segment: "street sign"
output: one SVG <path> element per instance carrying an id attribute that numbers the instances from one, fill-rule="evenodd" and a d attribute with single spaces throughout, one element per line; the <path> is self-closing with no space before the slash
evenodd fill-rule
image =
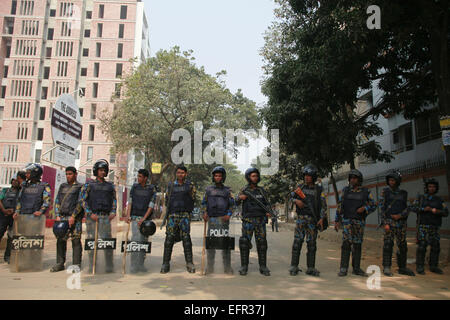
<path id="1" fill-rule="evenodd" d="M 52 113 L 51 119 L 52 135 L 54 144 L 58 146 L 54 151 L 54 157 L 53 161 L 63 166 L 72 166 L 75 164 L 76 150 L 79 146 L 82 135 L 82 126 L 79 108 L 72 96 L 68 94 L 64 94 L 59 97 L 54 106 Z"/>
<path id="2" fill-rule="evenodd" d="M 151 169 L 153 174 L 159 174 L 161 173 L 161 169 L 162 165 L 161 163 L 152 163 L 152 165 Z"/>

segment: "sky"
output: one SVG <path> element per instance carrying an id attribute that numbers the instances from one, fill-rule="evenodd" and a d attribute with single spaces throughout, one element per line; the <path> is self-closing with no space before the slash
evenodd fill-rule
<path id="1" fill-rule="evenodd" d="M 254 101 L 260 106 L 268 100 L 261 92 L 260 82 L 263 74 L 262 68 L 263 62 L 259 52 L 264 44 L 263 34 L 274 19 L 273 12 L 276 4 L 271 0 L 161 0 L 143 0 L 146 14 L 149 25 L 150 49 L 152 57 L 159 49 L 168 49 L 176 45 L 180 46 L 182 51 L 192 49 L 198 66 L 204 66 L 206 73 L 213 74 L 222 70 L 226 70 L 227 74 L 224 79 L 228 88 L 233 92 L 242 89 L 244 95 Z M 266 141 L 255 141 L 248 150 L 243 150 L 236 163 L 241 171 L 249 166 L 252 158 L 256 157 L 258 150 L 262 150 L 267 145 Z"/>

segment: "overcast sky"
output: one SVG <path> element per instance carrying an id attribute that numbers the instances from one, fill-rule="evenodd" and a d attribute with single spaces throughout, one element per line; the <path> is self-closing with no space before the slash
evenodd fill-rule
<path id="1" fill-rule="evenodd" d="M 250 98 L 259 105 L 267 101 L 265 97 L 261 92 L 260 83 L 262 75 L 262 58 L 259 53 L 264 43 L 263 34 L 273 19 L 273 10 L 275 6 L 273 0 L 188 0 L 144 0 L 145 10 L 149 25 L 151 56 L 161 49 L 168 49 L 176 44 L 183 50 L 192 49 L 197 65 L 204 66 L 207 73 L 214 74 L 222 69 L 228 71 L 225 80 L 228 88 L 235 93 L 240 87 L 246 97 Z M 240 169 L 248 167 L 252 158 L 256 156 L 256 142 L 252 147 L 238 158 L 237 164 Z M 259 142 L 259 150 L 267 144 Z"/>

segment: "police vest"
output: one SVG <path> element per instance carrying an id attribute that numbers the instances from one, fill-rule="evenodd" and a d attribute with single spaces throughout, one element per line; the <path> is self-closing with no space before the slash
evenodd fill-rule
<path id="1" fill-rule="evenodd" d="M 93 213 L 105 213 L 107 214 L 111 212 L 112 208 L 113 201 L 114 187 L 111 182 L 106 182 L 101 183 L 97 181 L 89 183 L 90 190 L 88 196 L 88 202 L 89 206 Z"/>
<path id="2" fill-rule="evenodd" d="M 24 185 L 22 191 L 20 202 L 21 203 L 21 207 L 20 214 L 31 214 L 41 209 L 43 202 L 43 192 L 48 183 L 43 182 L 39 182 L 32 185 Z"/>
<path id="3" fill-rule="evenodd" d="M 442 222 L 442 215 L 432 213 L 432 212 L 420 210 L 419 213 L 419 219 L 418 223 L 426 225 L 441 226 Z M 428 206 L 432 208 L 435 208 L 439 210 L 443 210 L 443 199 L 438 196 L 434 196 L 425 195 L 421 197 L 421 208 L 424 208 Z"/>
<path id="4" fill-rule="evenodd" d="M 266 211 L 258 205 L 256 201 L 249 197 L 247 197 L 247 199 L 243 201 L 242 212 L 242 216 L 245 217 L 257 217 L 266 216 Z M 248 188 L 247 190 L 251 193 L 266 206 L 268 206 L 268 204 L 263 194 L 264 190 L 260 187 L 256 187 L 258 188 L 252 190 L 252 189 Z"/>
<path id="5" fill-rule="evenodd" d="M 226 215 L 229 208 L 230 190 L 227 186 L 218 187 L 214 185 L 215 186 L 209 186 L 206 188 L 207 206 L 207 215 L 213 217 L 218 216 L 222 216 Z"/>
<path id="6" fill-rule="evenodd" d="M 19 195 L 19 190 L 12 188 L 10 188 L 6 191 L 4 199 L 2 201 L 3 207 L 6 209 L 14 209 L 16 208 L 18 193 Z"/>
<path id="7" fill-rule="evenodd" d="M 169 184 L 169 189 L 170 195 L 169 204 L 170 212 L 192 212 L 194 206 L 194 202 L 191 195 L 191 182 L 187 181 L 181 185 L 178 184 L 176 185 L 172 183 Z"/>
<path id="8" fill-rule="evenodd" d="M 131 215 L 138 216 L 144 216 L 148 208 L 149 204 L 152 199 L 154 192 L 154 185 L 147 185 L 143 187 L 137 183 L 133 185 L 131 192 L 132 204 Z"/>
<path id="9" fill-rule="evenodd" d="M 342 202 L 343 210 L 343 217 L 347 219 L 355 219 L 364 220 L 365 218 L 363 214 L 357 213 L 357 209 L 365 206 L 368 198 L 369 190 L 363 187 L 359 192 L 353 192 L 349 187 L 345 187 L 343 191 L 343 204 Z"/>
<path id="10" fill-rule="evenodd" d="M 296 207 L 296 211 L 298 215 L 305 215 L 312 216 L 318 218 L 320 217 L 321 207 L 322 204 L 320 198 L 322 191 L 321 187 L 316 185 L 312 188 L 308 187 L 308 186 L 304 184 L 300 186 L 300 187 L 306 197 L 305 199 L 299 199 L 306 205 L 302 208 Z"/>
<path id="11" fill-rule="evenodd" d="M 58 195 L 60 203 L 59 214 L 62 216 L 68 216 L 72 215 L 75 210 L 78 200 L 80 192 L 82 186 L 79 182 L 75 182 L 71 185 L 67 183 L 61 184 L 59 191 L 59 195 Z"/>
<path id="12" fill-rule="evenodd" d="M 407 192 L 404 190 L 398 190 L 398 192 L 393 192 L 391 188 L 387 188 L 383 189 L 384 196 L 385 202 L 385 206 L 384 210 L 386 210 L 384 214 L 388 218 L 392 217 L 390 216 L 392 215 L 401 214 L 407 207 Z"/>

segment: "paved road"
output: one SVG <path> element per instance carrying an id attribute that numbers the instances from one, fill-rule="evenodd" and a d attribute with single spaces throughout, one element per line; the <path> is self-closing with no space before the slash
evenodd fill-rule
<path id="1" fill-rule="evenodd" d="M 69 276 L 65 271 L 54 274 L 47 271 L 55 261 L 55 241 L 50 229 L 47 230 L 45 256 L 44 260 L 45 270 L 41 272 L 27 273 L 11 273 L 7 264 L 0 264 L 0 299 L 229 299 L 389 299 L 450 299 L 450 266 L 444 265 L 445 275 L 441 276 L 429 273 L 425 276 L 408 277 L 396 275 L 392 278 L 381 277 L 381 290 L 368 290 L 366 283 L 366 279 L 351 275 L 345 278 L 337 277 L 340 253 L 340 242 L 332 229 L 321 234 L 318 244 L 317 268 L 322 272 L 319 278 L 308 276 L 302 273 L 295 277 L 289 276 L 288 271 L 293 235 L 292 227 L 281 223 L 279 233 L 268 232 L 269 253 L 268 264 L 273 276 L 267 277 L 259 275 L 255 248 L 251 253 L 248 277 L 242 277 L 237 272 L 240 262 L 238 249 L 232 253 L 232 263 L 236 275 L 215 274 L 203 276 L 186 272 L 181 242 L 175 245 L 170 273 L 165 275 L 159 273 L 162 260 L 164 233 L 158 230 L 152 241 L 152 253 L 146 264 L 150 272 L 146 274 L 122 275 L 119 271 L 122 257 L 116 253 L 115 257 L 116 273 L 92 276 L 81 271 L 81 290 L 69 290 L 65 284 Z M 380 263 L 380 241 L 371 238 L 370 233 L 364 247 L 363 267 Z M 200 268 L 203 223 L 194 221 L 192 228 L 194 259 L 198 272 Z M 413 263 L 415 245 L 410 243 L 409 261 Z M 305 253 L 303 250 L 300 263 L 302 269 L 306 269 Z M 236 233 L 240 233 L 239 221 L 234 221 Z M 122 231 L 115 234 L 119 241 L 122 239 Z M 219 266 L 221 257 L 219 253 L 216 258 Z M 444 245 L 448 245 L 449 239 L 444 239 Z M 71 252 L 69 248 L 68 255 L 70 263 Z"/>

